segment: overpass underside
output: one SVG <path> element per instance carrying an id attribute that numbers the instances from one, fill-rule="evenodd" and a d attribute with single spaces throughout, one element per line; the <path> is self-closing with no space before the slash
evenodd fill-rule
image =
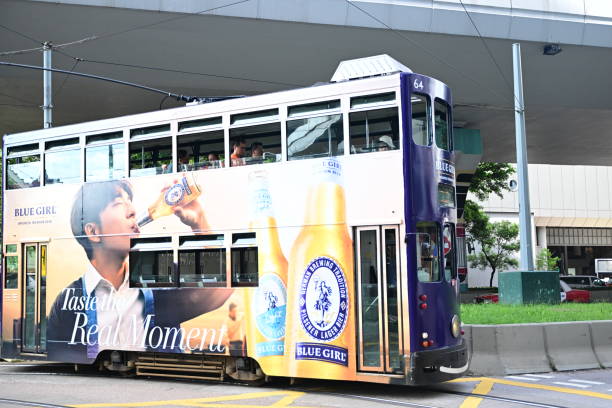
<path id="1" fill-rule="evenodd" d="M 263 93 L 327 82 L 340 60 L 387 53 L 415 71 L 444 80 L 454 92 L 455 127 L 480 130 L 484 145 L 483 160 L 515 162 L 511 43 L 522 43 L 529 161 L 535 163 L 607 165 L 612 151 L 612 78 L 612 7 L 596 0 L 545 2 L 509 0 L 422 1 L 270 0 L 178 2 L 146 2 L 131 0 L 117 2 L 108 0 L 76 1 L 24 1 L 2 0 L 0 4 L 0 52 L 37 48 L 43 40 L 57 45 L 87 39 L 54 51 L 53 67 L 111 77 L 190 95 L 209 96 Z M 136 89 L 58 74 L 54 74 L 54 125 L 61 125 L 177 106 L 178 102 Z M 0 67 L 0 133 L 10 133 L 42 127 L 42 76 L 40 72 Z M 41 51 L 0 55 L 0 61 L 42 65 Z M 563 51 L 556 55 L 543 55 L 545 44 L 560 44 Z"/>

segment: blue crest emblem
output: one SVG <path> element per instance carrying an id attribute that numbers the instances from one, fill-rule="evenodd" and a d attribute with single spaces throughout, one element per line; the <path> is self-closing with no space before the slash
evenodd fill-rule
<path id="1" fill-rule="evenodd" d="M 345 275 L 336 261 L 327 257 L 319 257 L 310 262 L 306 269 L 301 282 L 299 296 L 300 319 L 302 326 L 311 338 L 321 341 L 329 342 L 339 337 L 345 328 L 348 317 L 348 293 Z"/>
<path id="2" fill-rule="evenodd" d="M 254 312 L 256 326 L 259 332 L 270 341 L 268 341 L 256 344 L 256 352 L 257 356 L 284 355 L 284 344 L 283 339 L 285 335 L 286 302 L 287 298 L 285 285 L 277 275 L 269 273 L 263 275 L 260 280 L 259 285 L 255 292 L 251 307 Z"/>

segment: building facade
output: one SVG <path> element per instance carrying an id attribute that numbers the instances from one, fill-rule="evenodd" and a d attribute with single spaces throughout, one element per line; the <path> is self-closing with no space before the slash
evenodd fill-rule
<path id="1" fill-rule="evenodd" d="M 559 267 L 561 275 L 595 275 L 595 259 L 612 258 L 612 167 L 595 166 L 541 165 L 532 163 L 529 167 L 530 206 L 532 214 L 533 240 L 535 244 L 534 257 L 543 248 L 547 248 L 560 259 Z M 517 191 L 509 191 L 501 198 L 494 195 L 481 204 L 493 221 L 507 220 L 518 223 L 519 200 Z M 468 275 L 468 286 L 473 287 L 488 286 L 490 271 L 470 267 Z M 497 275 L 494 280 L 494 286 L 497 286 Z"/>

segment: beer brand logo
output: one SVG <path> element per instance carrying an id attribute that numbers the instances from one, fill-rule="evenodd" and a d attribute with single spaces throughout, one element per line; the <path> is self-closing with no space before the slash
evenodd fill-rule
<path id="1" fill-rule="evenodd" d="M 348 310 L 349 306 L 347 286 L 345 276 L 339 265 L 332 259 L 325 257 L 320 257 L 313 260 L 307 267 L 301 282 L 299 297 L 300 320 L 303 327 L 310 337 L 316 340 L 329 342 L 339 337 L 346 325 L 348 318 Z"/>
<path id="2" fill-rule="evenodd" d="M 256 326 L 262 335 L 271 340 L 275 340 L 282 339 L 285 335 L 285 323 L 287 295 L 285 286 L 281 279 L 275 274 L 269 273 L 262 276 L 252 302 L 252 307 L 255 312 L 255 316 Z"/>
<path id="3" fill-rule="evenodd" d="M 169 188 L 166 192 L 164 197 L 165 201 L 169 206 L 173 206 L 179 203 L 182 199 L 185 193 L 185 190 L 182 184 L 175 184 Z"/>

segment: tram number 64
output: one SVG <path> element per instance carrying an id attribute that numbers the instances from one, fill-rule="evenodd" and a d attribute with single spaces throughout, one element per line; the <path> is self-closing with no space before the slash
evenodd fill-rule
<path id="1" fill-rule="evenodd" d="M 422 80 L 418 79 L 415 79 L 413 84 L 413 88 L 416 89 L 422 90 L 424 88 Z"/>

